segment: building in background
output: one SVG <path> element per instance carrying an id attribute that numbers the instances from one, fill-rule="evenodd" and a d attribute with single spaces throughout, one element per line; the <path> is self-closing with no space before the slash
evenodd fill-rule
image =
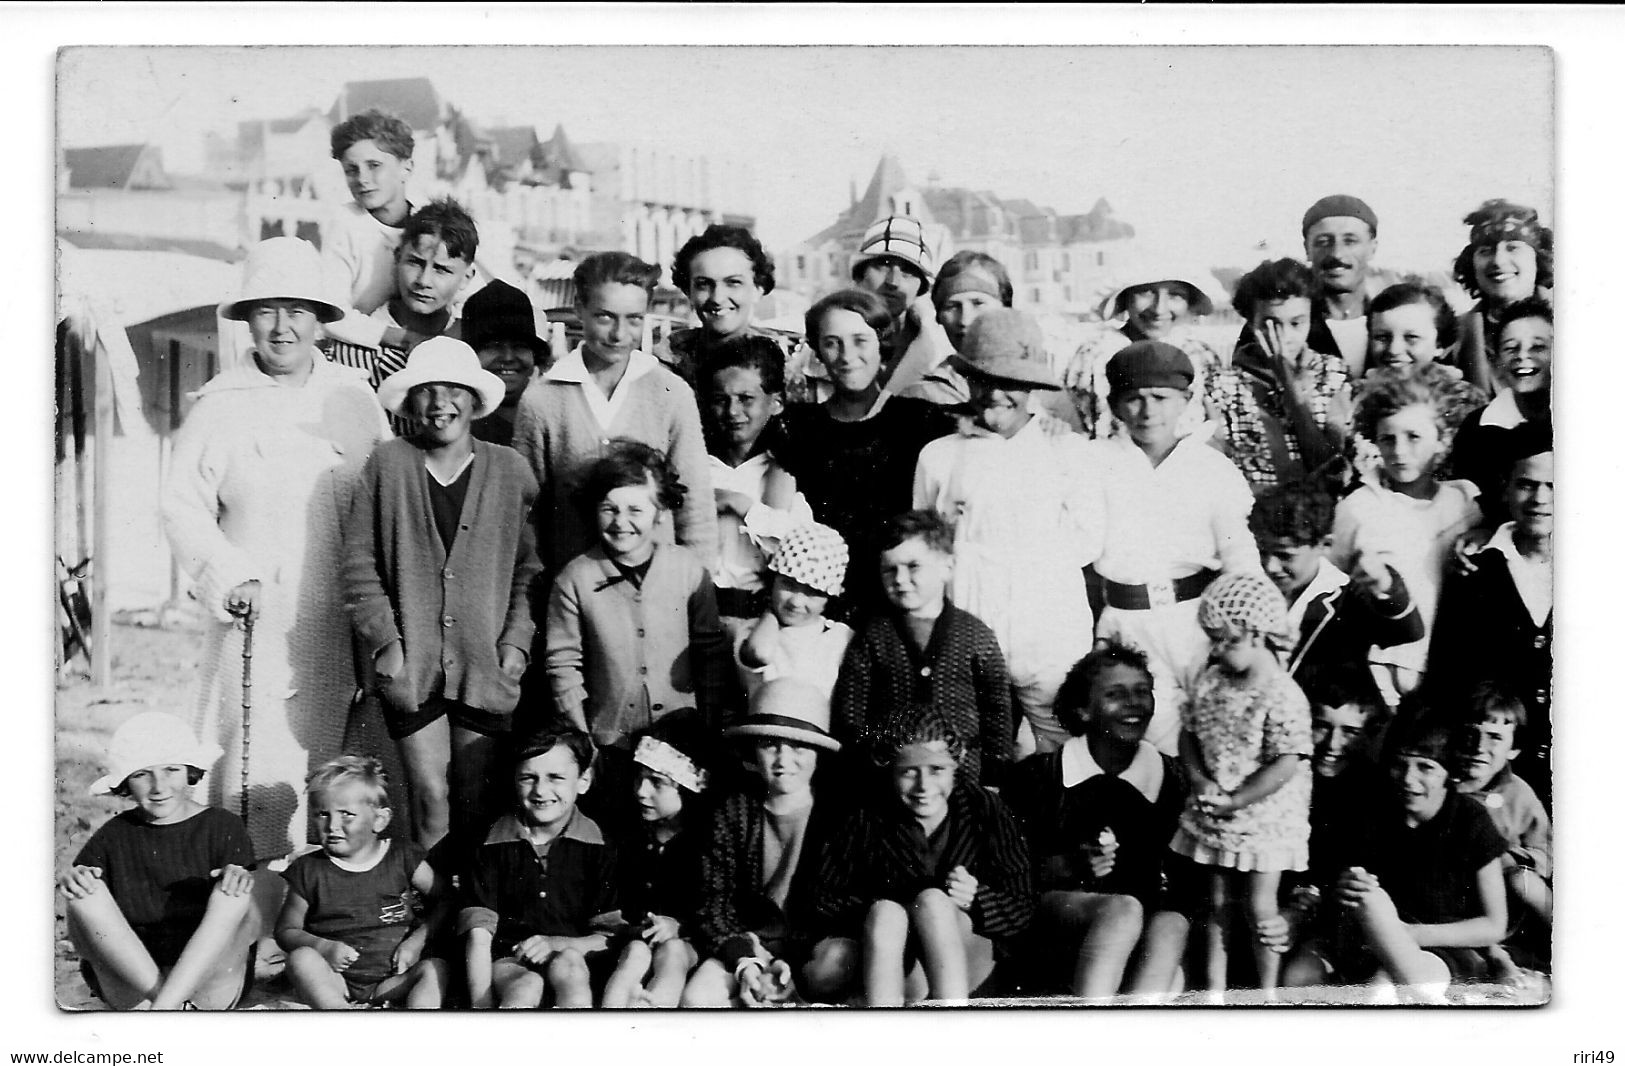
<path id="1" fill-rule="evenodd" d="M 130 144 L 58 150 L 56 233 L 80 248 L 171 251 L 229 261 L 238 257 L 244 223 L 242 196 L 223 183 L 211 179 L 169 175 L 164 166 L 161 151 L 156 145 Z"/>

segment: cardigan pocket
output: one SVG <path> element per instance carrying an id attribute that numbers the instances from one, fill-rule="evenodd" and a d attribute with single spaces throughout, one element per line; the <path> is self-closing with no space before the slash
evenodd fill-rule
<path id="1" fill-rule="evenodd" d="M 394 677 L 376 676 L 377 692 L 387 716 L 402 717 L 413 715 L 419 708 L 420 703 L 409 672 L 403 668 L 402 673 Z"/>

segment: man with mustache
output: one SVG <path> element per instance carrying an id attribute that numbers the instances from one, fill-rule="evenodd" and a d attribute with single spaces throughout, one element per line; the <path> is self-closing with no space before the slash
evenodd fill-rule
<path id="1" fill-rule="evenodd" d="M 1320 287 L 1309 344 L 1315 350 L 1339 353 L 1355 381 L 1363 374 L 1367 344 L 1366 303 L 1382 287 L 1380 278 L 1371 270 L 1370 262 L 1377 249 L 1377 217 L 1370 207 L 1357 197 L 1337 193 L 1317 200 L 1305 213 L 1302 224 L 1305 254 Z"/>

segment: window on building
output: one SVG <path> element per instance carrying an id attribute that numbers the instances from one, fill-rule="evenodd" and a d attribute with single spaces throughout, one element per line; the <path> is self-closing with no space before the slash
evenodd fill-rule
<path id="1" fill-rule="evenodd" d="M 796 258 L 796 270 L 799 275 L 805 276 L 807 269 L 807 263 L 806 256 L 799 254 Z"/>
<path id="2" fill-rule="evenodd" d="M 1041 289 L 1035 287 L 1030 290 L 1030 303 L 1037 304 L 1042 302 L 1042 294 Z"/>
<path id="3" fill-rule="evenodd" d="M 1096 260 L 1097 266 L 1105 266 L 1105 255 L 1103 250 L 1101 251 L 1097 251 L 1096 256 Z"/>
<path id="4" fill-rule="evenodd" d="M 295 236 L 314 244 L 319 250 L 321 247 L 321 232 L 319 223 L 312 221 L 302 221 L 297 224 Z"/>

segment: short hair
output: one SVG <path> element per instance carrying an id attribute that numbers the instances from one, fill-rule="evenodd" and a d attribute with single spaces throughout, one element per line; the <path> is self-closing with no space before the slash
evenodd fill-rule
<path id="1" fill-rule="evenodd" d="M 331 158 L 338 160 L 355 144 L 364 140 L 372 140 L 384 151 L 404 161 L 411 160 L 414 154 L 415 140 L 411 127 L 396 114 L 377 108 L 369 108 L 338 124 L 330 133 Z"/>
<path id="2" fill-rule="evenodd" d="M 575 300 L 576 304 L 584 307 L 589 295 L 604 285 L 617 284 L 641 288 L 651 296 L 661 274 L 661 268 L 626 252 L 612 251 L 589 255 L 579 263 L 574 272 Z"/>
<path id="3" fill-rule="evenodd" d="M 200 782 L 206 774 L 206 769 L 189 764 L 185 764 L 188 771 L 188 786 L 194 786 Z M 128 777 L 134 774 L 125 776 L 127 777 L 109 790 L 111 795 L 128 798 L 132 795 L 128 787 Z"/>
<path id="4" fill-rule="evenodd" d="M 596 754 L 596 748 L 591 737 L 587 733 L 568 725 L 541 728 L 517 738 L 514 743 L 510 772 L 515 772 L 527 761 L 550 752 L 556 747 L 562 745 L 568 749 L 581 773 L 585 773 L 593 767 Z"/>
<path id="5" fill-rule="evenodd" d="M 1332 532 L 1335 515 L 1336 498 L 1316 483 L 1301 481 L 1293 481 L 1271 487 L 1258 496 L 1248 517 L 1248 525 L 1255 537 L 1274 537 L 1298 546 L 1317 544 Z"/>
<path id="6" fill-rule="evenodd" d="M 366 789 L 368 800 L 376 808 L 392 808 L 388 787 L 388 778 L 383 763 L 375 757 L 356 755 L 343 755 L 328 761 L 310 774 L 306 780 L 306 794 L 312 798 L 323 795 L 342 782 L 357 782 Z"/>
<path id="7" fill-rule="evenodd" d="M 1442 443 L 1449 445 L 1450 431 L 1445 415 L 1446 405 L 1431 383 L 1418 376 L 1383 375 L 1364 386 L 1356 402 L 1355 421 L 1356 430 L 1370 440 L 1375 441 L 1379 422 L 1410 406 L 1425 405 L 1432 408 Z"/>
<path id="8" fill-rule="evenodd" d="M 1451 724 L 1444 715 L 1415 701 L 1406 709 L 1402 700 L 1402 712 L 1390 726 L 1384 744 L 1383 763 L 1390 764 L 1407 754 L 1428 758 L 1447 768 L 1451 766 L 1456 740 Z"/>
<path id="9" fill-rule="evenodd" d="M 1386 709 L 1369 670 L 1362 664 L 1341 662 L 1303 675 L 1301 681 L 1303 691 L 1312 706 L 1333 708 L 1354 704 L 1365 711 L 1369 718 L 1385 714 Z"/>
<path id="10" fill-rule="evenodd" d="M 1437 345 L 1440 350 L 1451 348 L 1456 343 L 1458 330 L 1456 314 L 1439 288 L 1416 279 L 1407 279 L 1386 288 L 1373 298 L 1367 308 L 1367 323 L 1377 314 L 1411 304 L 1422 304 L 1432 308 Z"/>
<path id="11" fill-rule="evenodd" d="M 831 310 L 843 310 L 857 313 L 883 341 L 894 327 L 896 320 L 885 301 L 878 295 L 863 289 L 851 288 L 837 291 L 821 298 L 805 314 L 805 333 L 808 343 L 815 349 L 819 346 L 823 318 Z"/>
<path id="12" fill-rule="evenodd" d="M 1528 724 L 1527 706 L 1510 685 L 1498 680 L 1486 680 L 1475 686 L 1464 705 L 1463 725 L 1472 725 L 1499 719 L 1510 720 L 1519 731 Z"/>
<path id="13" fill-rule="evenodd" d="M 654 484 L 656 502 L 663 509 L 674 512 L 680 509 L 687 492 L 668 457 L 656 449 L 640 441 L 627 438 L 616 438 L 611 440 L 604 453 L 593 463 L 575 497 L 575 501 L 583 512 L 592 513 L 612 490 L 622 487 Z"/>
<path id="14" fill-rule="evenodd" d="M 889 519 L 882 525 L 877 542 L 877 551 L 884 552 L 893 549 L 911 539 L 919 538 L 933 551 L 946 555 L 953 554 L 954 535 L 952 528 L 937 512 L 928 510 L 911 510 L 897 515 Z"/>
<path id="15" fill-rule="evenodd" d="M 690 267 L 692 260 L 703 252 L 719 248 L 733 248 L 743 253 L 751 262 L 754 282 L 764 295 L 773 291 L 775 286 L 774 261 L 758 239 L 745 227 L 723 224 L 712 224 L 702 233 L 692 237 L 681 247 L 674 258 L 671 274 L 672 285 L 686 294 L 691 284 Z"/>
<path id="16" fill-rule="evenodd" d="M 1110 638 L 1101 638 L 1089 653 L 1069 670 L 1056 692 L 1053 708 L 1056 719 L 1071 735 L 1080 736 L 1087 732 L 1088 722 L 1084 713 L 1092 701 L 1094 682 L 1111 666 L 1128 666 L 1152 678 L 1148 657 L 1139 649 Z"/>
<path id="17" fill-rule="evenodd" d="M 1498 356 L 1501 338 L 1510 323 L 1525 318 L 1539 318 L 1555 328 L 1553 311 L 1550 303 L 1537 295 L 1515 301 L 1502 310 L 1496 327 L 1490 354 L 1492 361 Z"/>
<path id="18" fill-rule="evenodd" d="M 871 756 L 879 766 L 890 767 L 895 763 L 903 748 L 916 744 L 944 743 L 950 756 L 957 765 L 962 763 L 965 752 L 965 740 L 946 718 L 937 710 L 928 704 L 908 706 L 896 714 L 879 730 L 870 747 Z"/>
<path id="19" fill-rule="evenodd" d="M 1296 259 L 1284 258 L 1263 262 L 1239 279 L 1232 302 L 1237 312 L 1246 320 L 1250 320 L 1259 305 L 1295 298 L 1313 299 L 1317 291 L 1317 283 L 1312 269 Z"/>
<path id="20" fill-rule="evenodd" d="M 701 388 L 710 388 L 715 375 L 725 369 L 746 369 L 756 371 L 760 377 L 762 390 L 766 393 L 776 395 L 783 394 L 786 386 L 783 353 L 771 338 L 759 335 L 748 334 L 728 338 L 707 352 L 701 371 Z"/>
<path id="21" fill-rule="evenodd" d="M 974 270 L 989 274 L 997 284 L 1002 305 L 1010 308 L 1013 304 L 1013 283 L 1006 268 L 993 256 L 975 250 L 961 250 L 949 258 L 941 267 L 931 289 L 932 302 L 940 309 L 945 298 L 947 283 L 962 273 Z"/>
<path id="22" fill-rule="evenodd" d="M 474 262 L 478 247 L 478 229 L 473 219 L 462 205 L 450 197 L 436 198 L 410 214 L 403 225 L 400 247 L 409 248 L 424 236 L 432 236 L 446 247 L 448 255 L 470 264 Z"/>
<path id="23" fill-rule="evenodd" d="M 1464 224 L 1472 228 L 1501 216 L 1519 214 L 1526 215 L 1535 226 L 1535 240 L 1532 245 L 1536 254 L 1536 288 L 1552 289 L 1555 284 L 1554 234 L 1551 228 L 1539 223 L 1533 210 L 1502 199 L 1492 199 L 1483 203 L 1463 218 Z M 1481 297 L 1474 261 L 1474 253 L 1481 243 L 1469 241 L 1456 258 L 1453 265 L 1453 276 L 1468 294 L 1475 298 Z"/>

